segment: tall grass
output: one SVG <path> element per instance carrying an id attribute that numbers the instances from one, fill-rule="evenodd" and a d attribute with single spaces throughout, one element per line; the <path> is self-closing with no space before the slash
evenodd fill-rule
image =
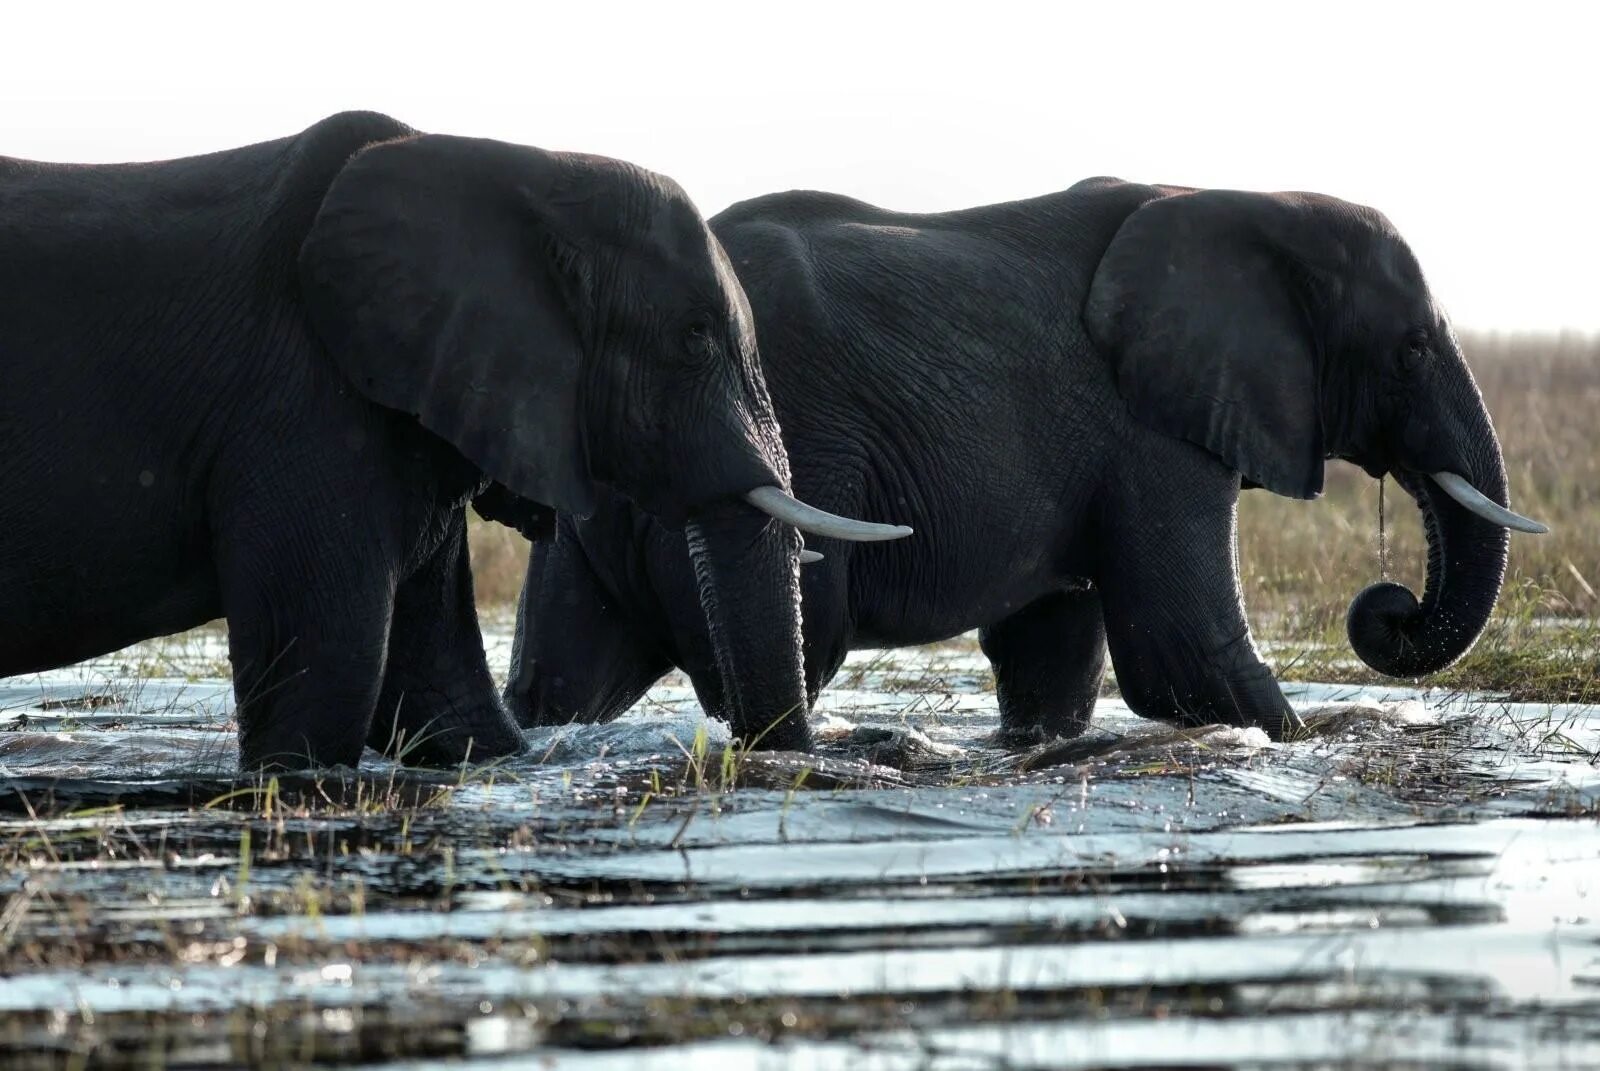
<path id="1" fill-rule="evenodd" d="M 518 599 L 526 569 L 530 544 L 517 531 L 498 523 L 484 521 L 468 509 L 468 539 L 476 600 L 481 611 L 506 611 Z"/>
<path id="2" fill-rule="evenodd" d="M 1461 339 L 1500 437 L 1515 508 L 1552 526 L 1549 536 L 1512 536 L 1506 608 L 1548 616 L 1593 616 L 1600 606 L 1600 438 L 1595 435 L 1600 405 L 1600 338 L 1577 335 L 1472 334 Z M 1351 465 L 1330 462 L 1324 498 L 1312 503 L 1285 500 L 1256 490 L 1240 497 L 1241 560 L 1247 605 L 1265 633 L 1308 633 L 1341 616 L 1358 588 L 1378 579 L 1378 483 Z M 1426 559 L 1419 513 L 1408 496 L 1390 481 L 1386 490 L 1388 575 L 1420 592 Z"/>

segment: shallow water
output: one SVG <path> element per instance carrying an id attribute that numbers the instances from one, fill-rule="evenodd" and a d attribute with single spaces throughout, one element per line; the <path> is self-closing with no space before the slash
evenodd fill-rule
<path id="1" fill-rule="evenodd" d="M 363 1064 L 428 1068 L 463 1056 L 484 1067 L 656 1067 L 951 1068 L 1330 1065 L 1589 1066 L 1600 1064 L 1600 708 L 1509 703 L 1400 688 L 1289 687 L 1316 734 L 1286 746 L 1238 729 L 1173 732 L 1104 699 L 1084 740 L 1015 754 L 988 744 L 997 722 L 986 665 L 970 643 L 853 657 L 814 715 L 818 754 L 734 755 L 681 679 L 668 679 L 621 722 L 530 732 L 531 758 L 465 774 L 417 774 L 369 756 L 361 775 L 263 785 L 237 778 L 222 636 L 202 631 L 62 671 L 0 683 L 0 896 L 0 1065 L 151 1066 Z M 491 629 L 490 654 L 503 671 L 510 637 Z"/>

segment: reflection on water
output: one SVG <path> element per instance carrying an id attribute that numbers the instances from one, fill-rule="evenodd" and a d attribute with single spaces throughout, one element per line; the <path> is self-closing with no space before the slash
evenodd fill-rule
<path id="1" fill-rule="evenodd" d="M 1019 1067 L 1446 1062 L 1469 1065 L 1600 1064 L 1600 935 L 1594 899 L 1600 892 L 1600 709 L 1512 704 L 1398 688 L 1290 687 L 1315 734 L 1278 745 L 1253 730 L 1172 731 L 1105 699 L 1085 738 L 1013 754 L 988 744 L 998 722 L 982 657 L 965 645 L 854 656 L 815 714 L 818 754 L 737 755 L 681 679 L 669 679 L 619 723 L 530 731 L 530 757 L 485 771 L 421 775 L 370 756 L 361 776 L 263 785 L 237 779 L 222 639 L 207 633 L 0 685 L 0 852 L 0 1054 L 6 1066 L 57 1066 L 75 1052 L 107 1066 L 189 1065 L 361 1061 L 420 1067 L 470 1054 L 478 1067 Z"/>

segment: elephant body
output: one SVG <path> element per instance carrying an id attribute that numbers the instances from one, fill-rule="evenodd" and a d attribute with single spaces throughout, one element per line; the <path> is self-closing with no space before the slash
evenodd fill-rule
<path id="1" fill-rule="evenodd" d="M 410 417 L 376 405 L 350 386 L 323 354 L 298 293 L 295 258 L 334 176 L 363 145 L 412 133 L 379 116 L 344 116 L 287 139 L 193 159 L 111 167 L 75 167 L 0 161 L 0 438 L 6 445 L 0 490 L 12 513 L 0 539 L 0 675 L 56 667 L 226 616 L 241 698 L 257 687 L 280 694 L 244 723 L 244 754 L 275 747 L 283 718 L 317 719 L 334 725 L 296 726 L 334 760 L 353 761 L 367 739 L 366 719 L 332 711 L 372 711 L 404 694 L 422 723 L 447 718 L 485 756 L 513 751 L 520 739 L 496 703 L 475 622 L 466 557 L 464 505 L 483 480 L 477 469 Z M 276 655 L 285 668 L 315 666 L 310 675 L 283 672 L 271 664 Z"/>
<path id="2" fill-rule="evenodd" d="M 924 534 L 902 543 L 860 547 L 810 541 L 826 558 L 803 571 L 805 670 L 811 700 L 853 649 L 928 643 L 976 628 L 996 676 L 1004 733 L 1020 740 L 1082 731 L 1099 692 L 1108 646 L 1124 696 L 1137 713 L 1166 720 L 1260 725 L 1277 738 L 1298 724 L 1251 639 L 1235 573 L 1235 503 L 1242 479 L 1302 498 L 1319 492 L 1323 457 L 1342 456 L 1393 468 L 1388 440 L 1368 427 L 1385 409 L 1378 371 L 1359 381 L 1349 407 L 1316 396 L 1317 341 L 1275 337 L 1274 330 L 1318 332 L 1294 294 L 1207 294 L 1258 267 L 1251 212 L 1289 214 L 1290 195 L 1245 210 L 1211 193 L 1094 178 L 1046 197 L 950 213 L 909 215 L 814 191 L 777 194 L 738 204 L 711 220 L 753 305 L 766 374 L 801 496 L 824 507 L 863 516 L 902 516 Z M 525 724 L 611 719 L 672 664 L 714 686 L 686 557 L 648 517 L 612 496 L 590 518 L 559 517 L 556 539 L 532 550 L 507 701 Z M 1330 229 L 1347 252 L 1393 236 L 1377 213 L 1321 198 L 1285 227 Z M 1146 250 L 1150 233 L 1179 240 L 1237 211 L 1236 237 L 1216 240 L 1217 260 L 1182 296 L 1166 292 L 1189 283 L 1180 254 Z M 1392 348 L 1418 323 L 1436 334 L 1445 361 L 1454 342 L 1426 294 L 1403 293 L 1415 263 L 1395 253 Z M 1504 567 L 1505 533 L 1456 516 L 1448 499 L 1431 507 L 1440 528 L 1484 537 L 1454 574 L 1477 572 L 1496 588 Z M 1504 502 L 1504 472 L 1484 414 L 1478 442 L 1446 461 Z M 1175 225 L 1141 226 L 1150 206 L 1191 200 Z M 1246 389 L 1244 365 L 1212 367 L 1235 350 L 1274 372 Z M 1266 337 L 1267 353 L 1235 344 L 1229 319 Z M 1381 620 L 1395 631 L 1417 628 L 1414 601 Z M 1470 423 L 1476 391 L 1462 363 L 1458 405 Z M 1442 598 L 1447 552 L 1430 575 L 1430 596 Z M 1494 599 L 1473 603 L 1472 636 Z"/>
<path id="3" fill-rule="evenodd" d="M 0 534 L 0 676 L 47 669 L 226 616 L 239 710 L 242 761 L 249 766 L 355 764 L 365 744 L 414 760 L 449 764 L 507 754 L 523 746 L 487 671 L 472 598 L 463 510 L 473 497 L 537 530 L 551 507 L 586 509 L 602 487 L 636 495 L 715 553 L 763 575 L 765 603 L 720 608 L 721 621 L 749 612 L 783 644 L 782 624 L 796 620 L 798 537 L 736 498 L 758 485 L 787 486 L 787 467 L 755 356 L 744 298 L 698 213 L 671 181 L 619 162 L 418 133 L 385 116 L 348 112 L 293 137 L 212 155 L 159 163 L 85 167 L 0 160 L 0 496 L 9 506 Z M 793 666 L 767 664 L 775 704 L 801 694 L 797 631 Z"/>

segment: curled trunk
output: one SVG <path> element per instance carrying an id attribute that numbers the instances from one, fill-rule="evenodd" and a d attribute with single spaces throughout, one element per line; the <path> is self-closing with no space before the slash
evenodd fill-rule
<path id="1" fill-rule="evenodd" d="M 690 519 L 685 534 L 720 679 L 720 694 L 711 694 L 706 682 L 696 682 L 706 712 L 724 718 L 747 746 L 769 749 L 805 749 L 809 744 L 807 704 L 802 655 L 799 579 L 800 536 L 792 526 L 772 520 L 742 502 L 723 502 Z"/>
<path id="2" fill-rule="evenodd" d="M 1346 626 L 1354 650 L 1368 666 L 1386 675 L 1405 678 L 1422 676 L 1444 669 L 1468 652 L 1481 633 L 1496 603 L 1507 567 L 1509 537 L 1507 530 L 1466 510 L 1426 475 L 1412 471 L 1396 471 L 1396 480 L 1416 501 L 1422 514 L 1429 551 L 1426 584 L 1421 602 L 1403 585 L 1387 582 L 1369 586 L 1351 603 Z M 1474 486 L 1499 505 L 1508 505 L 1505 469 L 1490 432 L 1488 456 L 1465 473 Z"/>

